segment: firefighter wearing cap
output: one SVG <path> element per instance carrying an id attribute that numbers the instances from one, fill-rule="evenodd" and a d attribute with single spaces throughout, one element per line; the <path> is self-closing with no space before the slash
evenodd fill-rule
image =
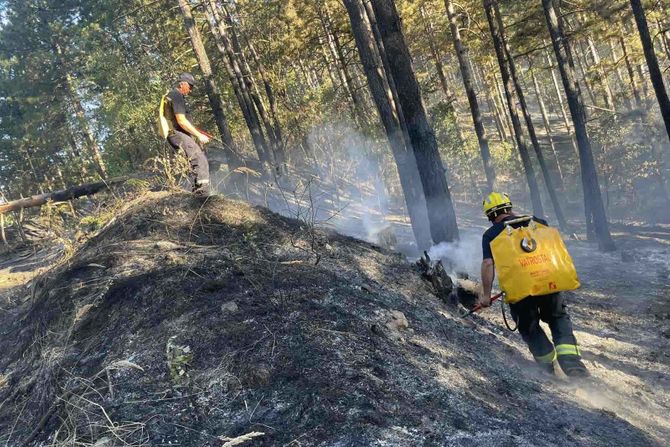
<path id="1" fill-rule="evenodd" d="M 517 322 L 519 331 L 539 366 L 544 370 L 553 374 L 554 370 L 553 364 L 556 359 L 565 374 L 572 377 L 587 377 L 588 372 L 581 359 L 571 321 L 560 293 L 552 293 L 539 296 L 528 296 L 510 304 L 512 315 Z M 484 233 L 482 240 L 483 259 L 481 269 L 482 290 L 479 302 L 483 307 L 490 305 L 492 287 L 495 274 L 494 258 L 491 244 L 506 228 L 505 222 L 521 220 L 521 222 L 508 224 L 513 228 L 529 225 L 532 219 L 541 225 L 548 226 L 545 220 L 534 217 L 524 220 L 512 213 L 512 204 L 508 195 L 494 192 L 486 197 L 483 204 L 483 211 L 493 225 Z M 540 325 L 540 321 L 547 323 L 551 332 L 553 343 L 549 339 Z"/>
<path id="2" fill-rule="evenodd" d="M 188 73 L 184 73 L 179 76 L 176 85 L 162 98 L 159 113 L 159 129 L 161 136 L 167 140 L 174 149 L 182 148 L 190 161 L 193 184 L 193 192 L 198 195 L 207 195 L 209 191 L 209 166 L 207 158 L 200 145 L 204 145 L 211 141 L 209 137 L 197 129 L 191 122 L 190 111 L 185 99 L 191 92 L 195 83 L 194 77 Z"/>

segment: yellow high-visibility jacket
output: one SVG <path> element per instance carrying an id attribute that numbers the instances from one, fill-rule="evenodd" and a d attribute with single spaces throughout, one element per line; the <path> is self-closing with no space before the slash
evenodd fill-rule
<path id="1" fill-rule="evenodd" d="M 167 92 L 161 99 L 158 114 L 158 131 L 160 136 L 165 140 L 171 134 L 174 129 L 174 125 L 175 119 L 170 103 L 170 99 Z"/>

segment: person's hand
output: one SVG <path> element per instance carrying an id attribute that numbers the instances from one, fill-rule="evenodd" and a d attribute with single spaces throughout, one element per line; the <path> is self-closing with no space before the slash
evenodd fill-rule
<path id="1" fill-rule="evenodd" d="M 198 137 L 198 142 L 203 145 L 204 145 L 210 142 L 211 141 L 209 137 L 203 134 L 200 134 Z"/>
<path id="2" fill-rule="evenodd" d="M 480 292 L 478 302 L 479 305 L 483 308 L 489 307 L 491 304 L 491 298 L 490 293 L 488 296 L 483 293 L 484 292 Z"/>

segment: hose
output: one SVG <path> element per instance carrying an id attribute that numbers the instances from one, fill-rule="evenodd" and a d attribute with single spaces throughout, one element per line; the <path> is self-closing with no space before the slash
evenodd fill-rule
<path id="1" fill-rule="evenodd" d="M 515 316 L 511 315 L 512 319 L 515 323 L 515 324 L 514 328 L 511 327 L 506 317 L 505 307 L 505 303 L 504 300 L 501 300 L 501 309 L 502 315 L 505 325 L 509 331 L 513 332 L 517 330 L 518 328 L 518 321 L 513 317 Z"/>

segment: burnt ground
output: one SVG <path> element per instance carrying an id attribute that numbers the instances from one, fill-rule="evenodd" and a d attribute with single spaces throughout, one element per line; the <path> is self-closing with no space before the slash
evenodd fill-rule
<path id="1" fill-rule="evenodd" d="M 571 295 L 571 311 L 593 380 L 574 384 L 562 376 L 551 380 L 536 373 L 518 334 L 507 333 L 495 307 L 467 323 L 446 308 L 405 257 L 338 233 L 313 230 L 310 225 L 217 196 L 202 202 L 185 194 L 152 193 L 136 200 L 74 254 L 22 285 L 13 257 L 0 259 L 4 289 L 0 289 L 0 442 L 5 445 L 104 446 L 141 445 L 222 446 L 227 439 L 259 431 L 245 446 L 664 446 L 670 434 L 669 364 L 670 308 L 668 301 L 668 231 L 624 229 L 618 239 L 623 251 L 599 255 L 588 243 L 570 243 L 584 287 Z"/>

